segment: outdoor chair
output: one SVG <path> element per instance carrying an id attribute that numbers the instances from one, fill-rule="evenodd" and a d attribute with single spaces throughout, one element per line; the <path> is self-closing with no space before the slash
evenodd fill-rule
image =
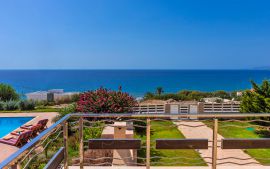
<path id="1" fill-rule="evenodd" d="M 28 129 L 22 129 L 22 128 L 11 133 L 13 135 L 19 136 L 20 135 L 25 132 L 30 131 L 32 131 L 31 136 L 29 137 L 33 138 L 39 134 L 37 134 L 40 130 L 41 125 L 35 125 L 37 126 L 32 126 Z"/>
<path id="2" fill-rule="evenodd" d="M 33 127 L 34 126 L 38 127 L 38 131 L 40 132 L 47 128 L 48 119 L 45 119 L 38 121 L 38 123 L 34 125 L 25 125 L 20 127 L 23 129 L 31 130 Z"/>
<path id="3" fill-rule="evenodd" d="M 19 135 L 19 136 L 15 138 L 16 137 L 11 137 L 8 139 L 2 138 L 4 139 L 0 139 L 0 143 L 2 143 L 18 147 L 20 147 L 27 143 L 30 138 L 30 137 L 32 133 L 32 131 L 29 131 L 25 132 Z"/>

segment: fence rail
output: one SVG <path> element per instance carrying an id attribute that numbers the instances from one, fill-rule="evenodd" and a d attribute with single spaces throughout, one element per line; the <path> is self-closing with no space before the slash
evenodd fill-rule
<path id="1" fill-rule="evenodd" d="M 204 112 L 206 113 L 217 112 L 215 113 L 220 112 L 226 113 L 225 112 L 235 113 L 239 112 L 240 108 L 240 104 L 226 103 L 203 103 L 204 105 Z"/>
<path id="2" fill-rule="evenodd" d="M 237 138 L 230 138 L 218 139 L 218 132 L 230 127 L 233 127 L 249 131 L 257 129 L 267 133 L 266 137 L 270 136 L 269 132 L 270 120 L 270 113 L 248 113 L 242 114 L 236 113 L 224 114 L 220 113 L 202 114 L 177 114 L 173 115 L 167 114 L 102 114 L 80 113 L 73 113 L 67 115 L 55 123 L 17 151 L 0 164 L 0 168 L 7 169 L 12 168 L 31 168 L 36 160 L 43 158 L 52 157 L 45 163 L 54 164 L 58 164 L 60 158 L 62 161 L 62 167 L 67 168 L 71 165 L 78 165 L 81 169 L 85 166 L 109 166 L 115 163 L 121 165 L 144 166 L 149 169 L 151 165 L 157 166 L 202 165 L 210 165 L 214 169 L 219 165 L 247 165 L 251 164 L 262 165 L 270 165 L 270 158 L 260 157 L 245 158 L 241 157 L 219 157 L 218 154 L 222 149 L 244 149 L 261 148 L 268 149 L 270 144 L 270 139 L 266 138 L 242 138 L 242 141 Z M 174 129 L 180 132 L 183 127 L 201 130 L 201 127 L 208 127 L 212 132 L 212 137 L 208 139 L 202 138 L 180 138 L 163 138 L 151 139 L 153 132 L 164 128 L 170 132 Z M 192 149 L 193 153 L 197 157 L 191 157 L 187 155 L 181 156 L 162 156 L 159 152 L 164 150 L 167 151 L 188 151 L 185 149 Z M 105 138 L 109 136 L 105 134 L 103 138 L 88 138 L 89 134 L 93 137 L 99 134 L 97 133 L 114 128 L 114 133 L 118 126 L 120 133 L 118 137 L 115 132 L 113 138 Z M 140 131 L 144 136 L 137 138 L 128 138 L 132 135 L 127 134 L 131 131 L 136 132 Z M 211 150 L 211 156 L 199 156 L 200 149 Z M 121 156 L 121 153 L 127 153 L 126 149 L 130 150 L 132 156 Z M 122 127 L 126 130 L 124 140 L 120 128 Z M 77 151 L 69 153 L 70 146 Z M 120 122 L 125 122 L 128 126 L 121 126 Z M 54 163 L 53 159 L 59 160 Z M 154 126 L 160 124 L 165 126 Z M 115 156 L 118 152 L 119 156 Z"/>
<path id="3" fill-rule="evenodd" d="M 165 113 L 165 105 L 163 104 L 157 104 L 153 105 L 141 105 L 134 107 L 133 108 L 133 112 L 136 113 L 151 113 L 149 114 L 153 113 L 151 114 L 160 113 Z"/>

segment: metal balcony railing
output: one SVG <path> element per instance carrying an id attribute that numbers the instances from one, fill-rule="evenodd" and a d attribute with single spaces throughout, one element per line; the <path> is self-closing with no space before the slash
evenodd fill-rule
<path id="1" fill-rule="evenodd" d="M 67 115 L 55 123 L 21 148 L 15 153 L 1 163 L 0 168 L 6 169 L 22 168 L 47 168 L 52 169 L 61 167 L 66 169 L 70 166 L 77 166 L 82 169 L 86 166 L 113 166 L 117 165 L 132 166 L 141 166 L 148 169 L 152 166 L 210 166 L 214 169 L 220 165 L 237 165 L 241 166 L 250 165 L 270 165 L 270 156 L 266 157 L 270 152 L 270 113 L 221 114 L 181 114 L 177 115 L 163 114 L 102 114 L 80 113 L 73 113 Z M 103 133 L 110 129 L 114 133 L 111 135 Z M 227 149 L 236 151 L 226 156 Z M 260 150 L 267 151 L 265 156 Z M 126 125 L 118 123 L 124 121 Z M 124 135 L 120 130 L 125 130 Z"/>

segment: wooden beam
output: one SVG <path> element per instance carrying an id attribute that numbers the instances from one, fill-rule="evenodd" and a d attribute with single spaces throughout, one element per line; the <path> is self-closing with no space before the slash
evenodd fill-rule
<path id="1" fill-rule="evenodd" d="M 263 138 L 261 139 L 222 139 L 222 143 L 221 145 L 222 149 L 261 149 L 270 148 L 270 139 L 268 138 Z"/>
<path id="2" fill-rule="evenodd" d="M 139 139 L 90 139 L 89 142 L 89 149 L 140 149 L 141 147 L 141 140 Z"/>

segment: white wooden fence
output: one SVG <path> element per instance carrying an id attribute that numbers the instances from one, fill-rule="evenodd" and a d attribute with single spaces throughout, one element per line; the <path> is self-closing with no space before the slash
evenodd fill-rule
<path id="1" fill-rule="evenodd" d="M 203 103 L 203 109 L 200 111 L 198 110 L 198 112 L 203 113 L 236 113 L 240 111 L 240 103 Z M 149 105 L 143 104 L 145 105 L 141 105 L 134 107 L 133 108 L 133 112 L 136 113 L 140 114 L 151 113 L 149 114 L 159 113 L 161 114 L 167 112 L 165 113 L 170 113 L 170 109 L 166 110 L 165 105 L 166 104 L 147 104 Z M 179 104 L 179 110 L 178 110 L 180 114 L 183 113 L 189 113 L 190 111 L 190 105 L 186 104 Z M 167 106 L 170 107 L 170 104 Z M 202 110 L 204 111 L 202 112 L 201 112 Z M 199 109 L 199 105 L 198 108 Z"/>
<path id="2" fill-rule="evenodd" d="M 133 112 L 136 113 L 151 113 L 149 114 L 154 113 L 165 113 L 165 105 L 160 104 L 156 105 L 152 105 L 148 104 L 150 105 L 141 105 L 134 107 L 133 108 Z"/>
<path id="3" fill-rule="evenodd" d="M 204 113 L 211 113 L 226 112 L 224 113 L 228 112 L 229 114 L 229 112 L 234 113 L 235 111 L 235 113 L 240 111 L 240 104 L 238 103 L 204 103 Z"/>

